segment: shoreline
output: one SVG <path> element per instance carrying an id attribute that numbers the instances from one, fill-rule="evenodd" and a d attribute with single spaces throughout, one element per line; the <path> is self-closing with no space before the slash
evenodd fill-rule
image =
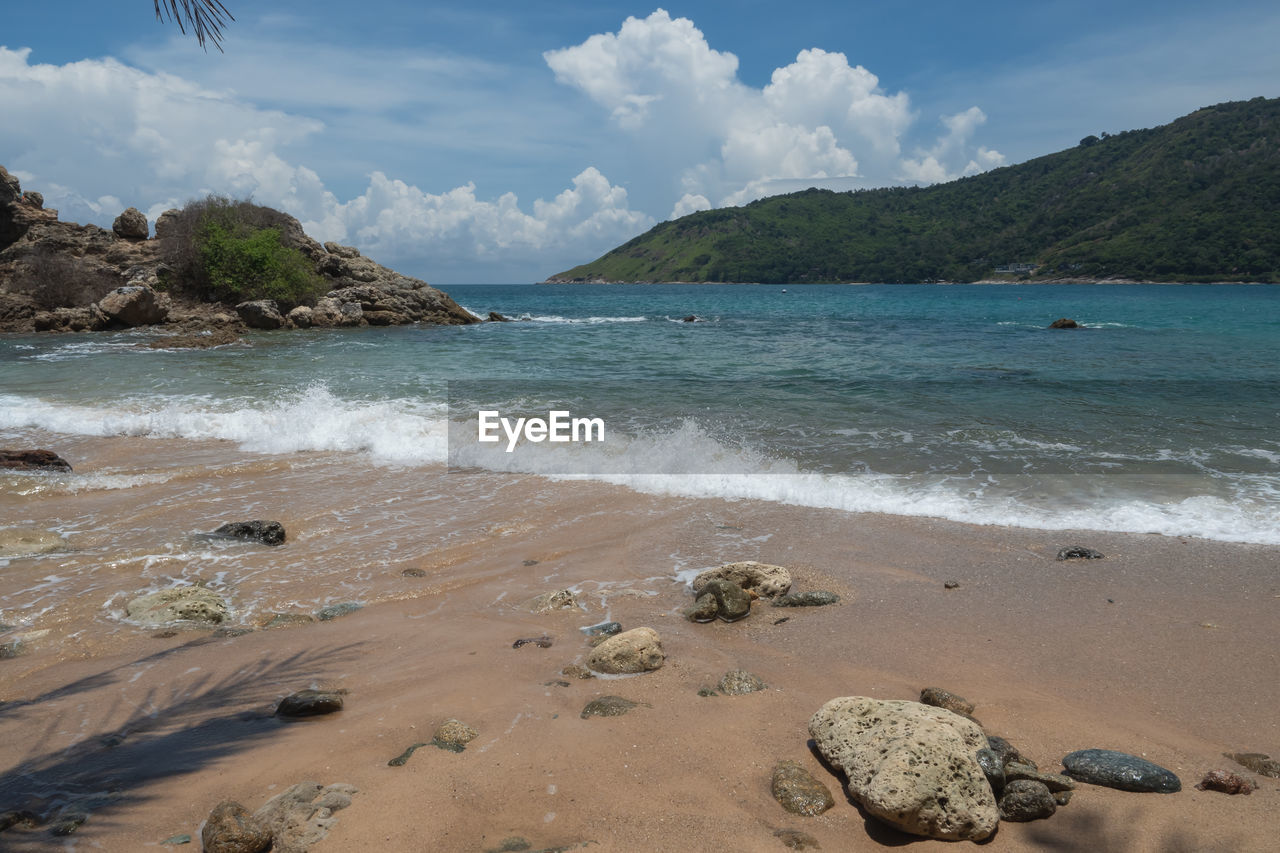
<path id="1" fill-rule="evenodd" d="M 719 499 L 652 496 L 609 485 L 376 466 L 339 453 L 262 457 L 208 441 L 76 437 L 78 471 L 136 466 L 144 449 L 182 476 L 123 489 L 2 498 L 23 525 L 79 524 L 70 555 L 11 561 L 4 569 L 4 599 L 39 585 L 56 558 L 83 587 L 21 629 L 52 631 L 0 670 L 0 715 L 11 735 L 0 749 L 0 812 L 20 793 L 43 792 L 46 807 L 114 785 L 117 793 L 92 807 L 77 836 L 113 847 L 142 846 L 195 828 L 216 802 L 228 796 L 252 808 L 302 779 L 351 783 L 361 790 L 319 849 L 490 850 L 510 836 L 526 837 L 535 849 L 595 841 L 601 850 L 784 849 L 772 832 L 785 827 L 809 833 L 827 849 L 876 849 L 908 839 L 865 819 L 806 746 L 808 716 L 835 695 L 914 699 L 926 685 L 954 690 L 977 704 L 976 717 L 1051 771 L 1068 750 L 1101 746 L 1145 755 L 1183 778 L 1179 795 L 1130 794 L 1082 785 L 1071 803 L 1045 822 L 1000 825 L 992 850 L 1101 847 L 1136 849 L 1263 849 L 1269 841 L 1278 783 L 1266 778 L 1249 798 L 1192 789 L 1209 768 L 1242 770 L 1220 755 L 1223 751 L 1280 753 L 1273 651 L 1266 647 L 1280 608 L 1279 547 L 1082 530 L 1053 532 Z M 329 621 L 218 638 L 207 630 L 160 637 L 109 618 L 102 603 L 168 577 L 208 576 L 231 598 L 235 626 L 251 626 L 288 601 L 362 600 L 365 609 Z M 743 622 L 694 624 L 679 615 L 691 601 L 676 573 L 749 558 L 789 566 L 799 589 L 830 589 L 843 597 L 837 606 L 781 611 L 758 604 Z M 609 619 L 660 631 L 668 661 L 658 672 L 617 680 L 566 680 L 559 671 L 590 651 L 579 628 Z M 801 762 L 836 794 L 837 806 L 816 819 L 791 816 L 769 797 L 769 769 L 783 758 Z M 282 548 L 189 548 L 189 533 L 249 515 L 281 518 L 291 537 Z M 281 695 L 310 685 L 346 688 L 346 707 L 337 716 L 281 725 L 268 714 Z M 385 763 L 450 716 L 476 726 L 481 736 L 464 753 L 422 750 L 402 768 Z M 753 695 L 702 697 L 696 691 L 736 667 L 758 674 L 770 689 Z M 580 719 L 583 704 L 608 693 L 650 704 L 618 719 Z M 520 605 L 537 594 L 574 587 L 587 610 L 534 614 Z M 1057 548 L 1079 544 L 1102 550 L 1103 560 L 1057 562 Z M 15 850 L 36 849 L 48 835 L 8 831 Z M 554 645 L 511 648 L 516 639 L 546 635 Z"/>

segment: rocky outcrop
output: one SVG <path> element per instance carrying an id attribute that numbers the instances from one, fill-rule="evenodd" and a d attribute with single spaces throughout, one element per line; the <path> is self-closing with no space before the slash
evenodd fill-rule
<path id="1" fill-rule="evenodd" d="M 164 240 L 177 236 L 181 228 L 179 211 L 167 211 L 155 221 L 155 236 L 149 240 L 146 216 L 133 207 L 123 211 L 110 229 L 59 221 L 57 211 L 44 209 L 41 194 L 22 191 L 18 179 L 0 166 L 0 332 L 85 331 L 168 322 L 190 333 L 215 324 L 214 315 L 199 299 L 183 296 L 182 283 L 164 263 Z M 297 328 L 421 323 L 457 325 L 481 322 L 445 294 L 422 281 L 395 272 L 362 255 L 356 248 L 330 243 L 322 245 L 307 235 L 297 219 L 280 213 L 278 226 L 285 244 L 300 251 L 330 284 L 329 292 L 306 311 L 267 319 L 254 328 Z M 157 293 L 167 289 L 172 301 L 167 317 L 151 312 L 145 322 L 132 322 L 102 309 L 99 300 L 108 290 L 142 285 Z"/>
<path id="2" fill-rule="evenodd" d="M 108 325 L 134 327 L 162 323 L 168 316 L 168 299 L 163 298 L 147 285 L 132 285 L 115 289 L 98 301 L 96 307 Z"/>
<path id="3" fill-rule="evenodd" d="M 908 833 L 945 840 L 983 840 L 992 834 L 999 820 L 998 805 L 975 754 L 988 744 L 979 726 L 948 711 L 913 702 L 880 700 L 864 697 L 844 697 L 828 701 L 811 719 L 808 729 L 823 757 L 846 774 L 849 792 L 869 814 Z"/>

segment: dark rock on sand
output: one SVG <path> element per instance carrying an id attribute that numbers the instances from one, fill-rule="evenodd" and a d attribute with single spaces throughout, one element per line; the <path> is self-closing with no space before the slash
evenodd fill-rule
<path id="1" fill-rule="evenodd" d="M 340 711 L 345 703 L 342 696 L 339 692 L 307 689 L 293 693 L 281 700 L 276 710 L 277 715 L 283 717 L 306 717 L 324 715 Z"/>
<path id="2" fill-rule="evenodd" d="M 611 717 L 624 715 L 634 708 L 644 703 L 637 703 L 615 695 L 609 695 L 591 701 L 583 709 L 580 716 L 583 720 L 593 716 L 602 717 Z"/>
<path id="3" fill-rule="evenodd" d="M 268 545 L 274 546 L 282 544 L 286 541 L 286 533 L 283 525 L 276 521 L 255 520 L 251 521 L 225 523 L 212 532 L 216 536 L 257 542 Z"/>
<path id="4" fill-rule="evenodd" d="M 75 833 L 83 824 L 87 822 L 89 816 L 85 813 L 75 813 L 68 815 L 64 815 L 51 824 L 49 828 L 49 834 L 55 837 L 66 837 Z"/>
<path id="5" fill-rule="evenodd" d="M 1053 329 L 1071 329 L 1082 328 L 1074 319 L 1066 318 L 1059 318 L 1051 323 L 1048 328 Z"/>
<path id="6" fill-rule="evenodd" d="M 1057 561 L 1063 561 L 1077 559 L 1103 559 L 1105 555 L 1100 552 L 1090 548 L 1082 546 L 1069 546 L 1059 550 L 1056 557 Z"/>
<path id="7" fill-rule="evenodd" d="M 1251 781 L 1232 772 L 1224 770 L 1214 770 L 1208 772 L 1195 787 L 1199 790 L 1206 791 L 1211 790 L 1231 794 L 1248 794 L 1257 789 L 1257 785 Z"/>
<path id="8" fill-rule="evenodd" d="M 811 590 L 797 593 L 793 592 L 777 596 L 772 602 L 773 607 L 805 607 L 824 606 L 838 603 L 840 598 L 837 594 L 824 590 Z"/>
<path id="9" fill-rule="evenodd" d="M 813 777 L 811 773 L 795 761 L 784 760 L 779 762 L 773 770 L 771 782 L 771 794 L 788 812 L 805 816 L 816 816 L 826 811 L 834 805 L 834 799 L 828 787 Z"/>
<path id="10" fill-rule="evenodd" d="M 351 805 L 353 795 L 358 792 L 355 787 L 342 782 L 325 786 L 313 781 L 305 781 L 292 786 L 263 805 L 253 816 L 269 829 L 273 840 L 272 853 L 306 853 L 314 845 L 325 839 L 337 821 L 333 814 Z"/>
<path id="11" fill-rule="evenodd" d="M 985 748 L 977 751 L 975 755 L 993 791 L 997 794 L 1004 788 L 1006 781 L 1003 764 L 998 754 L 989 748 Z"/>
<path id="12" fill-rule="evenodd" d="M 951 590 L 959 588 L 960 584 L 956 581 L 952 580 L 944 581 L 944 589 Z"/>
<path id="13" fill-rule="evenodd" d="M 437 727 L 430 744 L 444 750 L 459 753 L 465 750 L 467 744 L 478 736 L 478 730 L 454 718 L 450 718 Z"/>
<path id="14" fill-rule="evenodd" d="M 926 687 L 921 692 L 919 701 L 924 704 L 945 709 L 965 716 L 972 715 L 974 711 L 974 705 L 962 697 L 937 687 Z"/>
<path id="15" fill-rule="evenodd" d="M 400 573 L 405 577 L 420 578 L 428 576 L 426 570 L 419 568 L 406 568 Z"/>
<path id="16" fill-rule="evenodd" d="M 421 748 L 430 745 L 428 742 L 418 742 L 409 746 L 398 756 L 387 761 L 388 766 L 397 767 L 404 766 L 416 751 Z"/>
<path id="17" fill-rule="evenodd" d="M 792 850 L 821 849 L 819 842 L 812 836 L 801 831 L 783 828 L 774 831 L 774 837 L 778 838 L 784 846 Z"/>
<path id="18" fill-rule="evenodd" d="M 1000 817 L 1004 820 L 1014 822 L 1026 822 L 1049 817 L 1056 813 L 1057 804 L 1048 788 L 1043 783 L 1027 780 L 1016 780 L 1007 784 L 999 801 Z"/>
<path id="19" fill-rule="evenodd" d="M 1071 753 L 1061 760 L 1067 775 L 1076 780 L 1100 786 L 1135 792 L 1175 793 L 1181 790 L 1181 783 L 1177 776 L 1170 771 L 1142 758 L 1113 750 L 1087 749 Z"/>
<path id="20" fill-rule="evenodd" d="M 512 648 L 518 649 L 525 645 L 535 645 L 540 648 L 550 648 L 553 644 L 553 638 L 544 635 L 544 636 L 533 638 L 526 638 L 518 639 L 512 643 Z"/>
<path id="21" fill-rule="evenodd" d="M 702 686 L 697 692 L 697 696 L 706 698 L 719 696 L 719 694 L 716 690 L 705 686 Z"/>
<path id="22" fill-rule="evenodd" d="M 1280 778 L 1280 761 L 1273 759 L 1267 754 L 1257 753 L 1223 753 L 1224 756 L 1261 775 L 1272 778 Z"/>
<path id="23" fill-rule="evenodd" d="M 1019 761 L 1035 768 L 1035 763 L 1023 757 L 1017 748 L 1004 738 L 996 735 L 987 735 L 987 746 L 997 755 L 1004 766 L 1012 762 Z"/>
<path id="24" fill-rule="evenodd" d="M 727 672 L 720 680 L 718 686 L 720 691 L 726 695 L 743 695 L 764 690 L 766 689 L 766 685 L 760 678 L 749 672 L 740 669 Z"/>
<path id="25" fill-rule="evenodd" d="M 0 451 L 0 469 L 33 470 L 56 470 L 70 472 L 73 468 L 67 461 L 52 451 L 43 449 L 29 450 L 17 450 L 5 449 Z"/>
<path id="26" fill-rule="evenodd" d="M 1075 790 L 1076 783 L 1069 777 L 1059 774 L 1041 771 L 1033 765 L 1022 761 L 1010 761 L 1003 767 L 1006 781 L 1034 781 L 1045 785 L 1052 793 Z"/>
<path id="27" fill-rule="evenodd" d="M 334 619 L 357 611 L 363 609 L 364 605 L 357 602 L 343 602 L 328 605 L 316 612 L 315 616 L 318 621 L 330 621 Z"/>
<path id="28" fill-rule="evenodd" d="M 703 623 L 714 621 L 719 611 L 719 604 L 714 595 L 706 593 L 697 598 L 693 604 L 683 610 L 682 613 L 689 621 Z"/>
<path id="29" fill-rule="evenodd" d="M 750 612 L 751 600 L 749 593 L 736 583 L 730 580 L 718 578 L 707 581 L 693 606 L 684 612 L 690 621 L 703 622 L 710 621 L 717 617 L 728 622 L 736 621 L 747 616 Z"/>
<path id="30" fill-rule="evenodd" d="M 273 838 L 269 827 L 237 802 L 227 800 L 218 804 L 211 812 L 207 819 L 201 835 L 204 853 L 263 853 L 271 848 Z"/>

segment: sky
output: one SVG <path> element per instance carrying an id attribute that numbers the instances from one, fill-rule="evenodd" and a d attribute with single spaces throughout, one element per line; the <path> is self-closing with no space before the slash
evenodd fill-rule
<path id="1" fill-rule="evenodd" d="M 236 20 L 225 29 L 222 54 L 156 19 L 147 0 L 64 0 L 9 5 L 0 28 L 0 162 L 67 220 L 109 226 L 120 210 L 134 205 L 150 218 L 212 191 L 290 211 L 315 238 L 353 245 L 382 263 L 436 284 L 532 282 L 593 259 L 667 218 L 815 186 L 841 190 L 944 181 L 1052 153 L 1093 134 L 1157 126 L 1205 105 L 1280 94 L 1280 5 L 1268 2 L 1050 0 L 961 4 L 953 0 L 627 3 L 610 0 L 475 3 L 302 0 L 223 0 Z"/>

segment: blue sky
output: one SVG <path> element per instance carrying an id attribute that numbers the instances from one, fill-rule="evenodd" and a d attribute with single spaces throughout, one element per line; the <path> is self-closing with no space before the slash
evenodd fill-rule
<path id="1" fill-rule="evenodd" d="M 0 161 L 70 220 L 108 224 L 125 205 L 151 215 L 211 191 L 253 198 L 293 212 L 315 236 L 356 245 L 378 260 L 435 283 L 533 281 L 595 257 L 665 218 L 814 185 L 847 188 L 936 182 L 1061 150 L 1091 133 L 1152 126 L 1220 101 L 1280 95 L 1280 8 L 1272 2 L 952 2 L 671 2 L 429 3 L 224 0 L 237 19 L 225 30 L 225 53 L 205 52 L 171 25 L 157 24 L 147 0 L 9 4 L 0 37 Z"/>

